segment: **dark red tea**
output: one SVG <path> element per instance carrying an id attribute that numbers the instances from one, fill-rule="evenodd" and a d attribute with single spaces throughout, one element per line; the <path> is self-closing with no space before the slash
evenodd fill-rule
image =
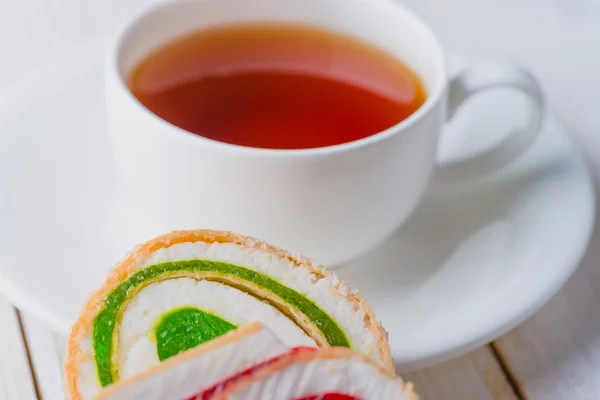
<path id="1" fill-rule="evenodd" d="M 262 24 L 221 27 L 199 32 L 169 44 L 151 54 L 135 67 L 127 82 L 134 96 L 148 109 L 165 120 L 192 133 L 223 142 L 251 147 L 281 149 L 300 149 L 330 146 L 358 140 L 380 132 L 407 118 L 423 104 L 426 98 L 424 88 L 415 74 L 406 66 L 388 54 L 367 44 L 341 35 L 307 26 Z"/>

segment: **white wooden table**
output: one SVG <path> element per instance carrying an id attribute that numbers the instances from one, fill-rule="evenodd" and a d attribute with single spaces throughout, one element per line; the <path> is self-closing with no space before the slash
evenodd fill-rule
<path id="1" fill-rule="evenodd" d="M 600 2 L 592 0 L 404 0 L 407 5 L 415 9 L 433 24 L 445 43 L 465 51 L 484 56 L 497 55 L 521 60 L 539 76 L 553 110 L 563 121 L 586 151 L 597 178 L 600 175 Z M 580 268 L 563 289 L 536 315 L 495 342 L 457 359 L 405 376 L 415 383 L 423 400 L 484 400 L 488 399 L 573 400 L 600 399 L 600 231 L 594 237 Z M 148 0 L 109 0 L 90 2 L 75 0 L 0 0 L 0 92 L 71 45 L 107 30 L 120 18 Z M 55 334 L 32 316 L 21 314 L 0 297 L 0 399 L 62 399 L 61 364 L 66 339 Z"/>

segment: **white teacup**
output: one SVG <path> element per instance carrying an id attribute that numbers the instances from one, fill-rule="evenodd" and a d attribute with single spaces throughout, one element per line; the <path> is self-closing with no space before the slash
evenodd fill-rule
<path id="1" fill-rule="evenodd" d="M 106 69 L 106 97 L 112 146 L 124 188 L 123 198 L 132 209 L 130 225 L 139 229 L 138 234 L 148 237 L 171 229 L 206 228 L 230 230 L 253 236 L 306 255 L 325 265 L 334 265 L 350 260 L 381 242 L 400 226 L 414 209 L 426 188 L 436 164 L 436 152 L 441 131 L 456 109 L 471 95 L 490 88 L 511 87 L 521 91 L 530 98 L 532 106 L 527 128 L 513 133 L 493 149 L 439 169 L 450 178 L 461 179 L 488 172 L 509 162 L 529 147 L 539 132 L 542 118 L 543 103 L 540 90 L 530 74 L 512 65 L 491 65 L 471 69 L 454 78 L 448 78 L 444 52 L 431 30 L 417 17 L 401 6 L 388 1 L 370 0 L 175 0 L 151 7 L 129 22 L 111 46 Z M 299 150 L 279 150 L 252 148 L 226 144 L 191 134 L 162 120 L 139 103 L 127 87 L 125 80 L 132 68 L 150 52 L 180 36 L 219 24 L 230 24 L 251 21 L 275 21 L 313 24 L 360 39 L 386 51 L 411 67 L 420 77 L 429 95 L 425 104 L 407 119 L 380 133 L 360 140 L 330 147 Z"/>

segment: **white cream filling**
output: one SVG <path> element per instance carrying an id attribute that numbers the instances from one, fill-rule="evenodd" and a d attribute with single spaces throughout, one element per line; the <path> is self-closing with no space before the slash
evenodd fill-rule
<path id="1" fill-rule="evenodd" d="M 234 324 L 240 326 L 256 321 L 268 326 L 283 343 L 291 347 L 301 345 L 316 346 L 315 342 L 291 320 L 275 308 L 242 291 L 218 282 L 206 281 L 198 281 L 191 278 L 179 278 L 154 283 L 147 286 L 134 296 L 128 304 L 123 314 L 119 330 L 118 368 L 120 379 L 125 379 L 143 371 L 151 365 L 159 364 L 156 341 L 154 336 L 156 325 L 163 314 L 175 309 L 186 307 L 194 307 L 213 314 Z"/>
<path id="2" fill-rule="evenodd" d="M 80 342 L 81 350 L 81 358 L 79 364 L 79 372 L 77 382 L 77 388 L 83 399 L 91 399 L 102 390 L 99 381 L 97 373 L 91 336 L 83 340 Z"/>
<path id="3" fill-rule="evenodd" d="M 229 396 L 228 399 L 258 400 L 267 399 L 292 399 L 312 395 L 321 395 L 331 392 L 335 392 L 354 396 L 367 400 L 409 400 L 408 396 L 403 390 L 398 381 L 381 373 L 370 364 L 359 360 L 350 360 L 345 359 L 317 359 L 307 363 L 301 362 L 291 364 L 286 368 L 254 381 L 247 387 L 240 387 L 239 391 Z"/>

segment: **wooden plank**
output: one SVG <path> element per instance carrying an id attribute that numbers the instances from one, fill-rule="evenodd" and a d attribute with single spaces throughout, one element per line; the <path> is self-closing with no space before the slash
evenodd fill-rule
<path id="1" fill-rule="evenodd" d="M 4 299 L 0 297 L 0 399 L 21 400 L 19 399 L 27 400 L 36 399 L 36 388 L 30 368 L 28 355 L 26 346 L 22 336 L 22 331 L 18 315 L 15 309 Z"/>
<path id="2" fill-rule="evenodd" d="M 518 400 L 497 359 L 489 346 L 485 346 L 466 355 L 439 365 L 405 375 L 404 378 L 413 382 L 419 395 L 422 400 Z"/>
<path id="3" fill-rule="evenodd" d="M 33 371 L 36 381 L 40 400 L 44 399 L 49 400 L 64 398 L 64 394 L 62 386 L 63 379 L 62 370 L 62 365 L 64 357 L 65 345 L 66 338 L 55 333 L 36 317 L 22 313 L 22 319 L 25 336 L 29 350 L 30 357 Z"/>
<path id="4" fill-rule="evenodd" d="M 548 303 L 544 308 L 528 321 L 494 343 L 498 352 L 517 381 L 526 398 L 530 400 L 561 399 L 600 399 L 600 272 L 598 268 L 600 260 L 600 248 L 596 245 L 595 254 L 587 258 L 585 263 L 563 290 Z"/>
<path id="5" fill-rule="evenodd" d="M 530 400 L 561 399 L 600 399 L 600 267 L 600 230 L 597 229 L 591 240 L 591 244 L 578 270 L 561 291 L 545 306 L 530 319 L 494 343 L 498 354 L 517 383 L 525 397 Z M 600 226 L 600 213 L 597 213 L 596 226 Z"/>

